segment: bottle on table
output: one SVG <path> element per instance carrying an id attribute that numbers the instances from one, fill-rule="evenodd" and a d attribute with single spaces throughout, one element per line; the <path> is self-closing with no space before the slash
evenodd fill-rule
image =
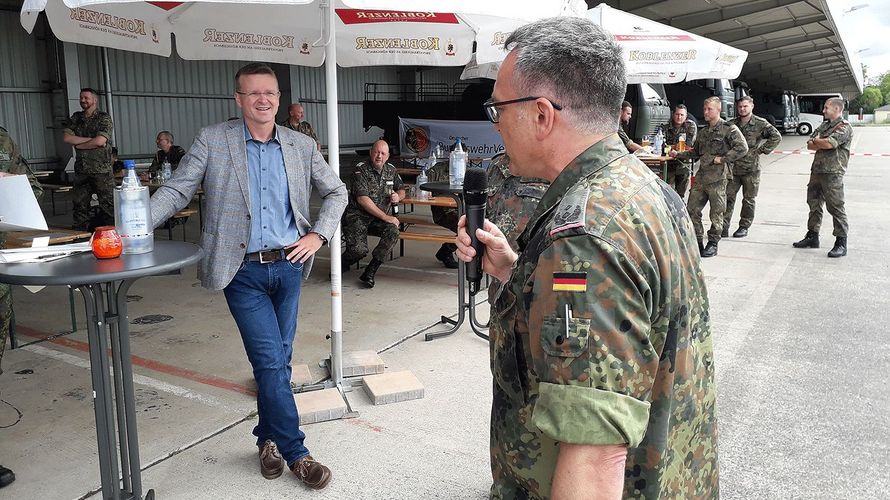
<path id="1" fill-rule="evenodd" d="M 165 160 L 162 164 L 161 172 L 160 176 L 160 180 L 162 184 L 167 182 L 172 176 L 172 166 L 170 162 Z"/>
<path id="2" fill-rule="evenodd" d="M 146 186 L 142 186 L 135 170 L 135 160 L 124 160 L 125 174 L 120 187 L 114 190 L 115 227 L 123 241 L 123 254 L 138 254 L 153 251 L 153 230 L 150 212 L 149 191 Z"/>
<path id="3" fill-rule="evenodd" d="M 660 155 L 663 153 L 664 135 L 662 129 L 659 127 L 656 134 L 655 134 L 652 152 L 656 155 Z"/>
<path id="4" fill-rule="evenodd" d="M 449 181 L 450 187 L 455 188 L 462 187 L 465 173 L 468 156 L 464 150 L 460 138 L 458 138 L 454 149 L 449 156 Z"/>
<path id="5" fill-rule="evenodd" d="M 391 213 L 396 217 L 399 213 L 399 202 L 394 202 L 391 200 Z M 387 186 L 387 190 L 390 198 L 394 192 L 394 182 L 391 180 L 386 182 Z"/>
<path id="6" fill-rule="evenodd" d="M 432 152 L 426 166 L 421 166 L 421 171 L 417 177 L 416 182 L 415 196 L 417 199 L 426 200 L 430 198 L 430 192 L 421 189 L 421 186 L 429 181 L 427 174 L 427 169 L 434 167 L 437 161 L 435 152 Z"/>

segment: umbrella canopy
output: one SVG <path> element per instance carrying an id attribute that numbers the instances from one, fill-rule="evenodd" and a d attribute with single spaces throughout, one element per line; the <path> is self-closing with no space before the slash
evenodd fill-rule
<path id="1" fill-rule="evenodd" d="M 255 60 L 305 66 L 320 66 L 325 62 L 324 46 L 327 41 L 322 29 L 329 11 L 312 0 L 267 1 L 250 3 L 216 2 L 155 2 L 135 1 L 122 3 L 93 0 L 26 0 L 21 13 L 21 23 L 30 33 L 40 12 L 45 11 L 53 31 L 60 40 L 165 56 L 172 54 L 171 35 L 175 35 L 177 51 L 184 60 Z M 552 15 L 582 15 L 586 4 L 581 0 L 541 2 L 516 2 L 509 6 L 473 6 L 468 2 L 435 2 L 430 11 L 420 11 L 413 1 L 359 2 L 349 0 L 337 0 L 334 4 L 334 31 L 338 48 L 337 61 L 340 66 L 408 65 L 423 66 L 462 66 L 470 61 L 476 43 L 479 63 L 503 60 L 503 42 L 510 31 L 532 20 Z M 356 3 L 362 8 L 349 8 Z M 367 8 L 365 3 L 379 8 Z"/>
<path id="2" fill-rule="evenodd" d="M 720 78 L 731 79 L 738 78 L 748 53 L 713 40 L 600 4 L 586 13 L 587 17 L 613 34 L 617 42 L 623 47 L 627 73 L 628 83 L 669 83 L 706 78 Z"/>

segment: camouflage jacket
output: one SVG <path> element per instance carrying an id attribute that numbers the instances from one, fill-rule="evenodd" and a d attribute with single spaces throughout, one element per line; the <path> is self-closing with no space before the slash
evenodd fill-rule
<path id="1" fill-rule="evenodd" d="M 678 144 L 679 140 L 681 134 L 686 134 L 685 143 L 688 149 L 694 145 L 697 133 L 697 126 L 691 120 L 686 120 L 680 127 L 675 128 L 672 122 L 665 123 L 661 127 L 665 137 L 665 144 L 674 146 Z M 669 162 L 669 167 L 675 168 L 680 167 L 688 168 L 688 162 L 683 162 L 674 160 Z"/>
<path id="2" fill-rule="evenodd" d="M 379 173 L 370 161 L 363 161 L 356 165 L 349 195 L 349 204 L 347 209 L 354 212 L 368 213 L 357 203 L 357 198 L 361 196 L 368 196 L 379 209 L 387 214 L 391 213 L 390 191 L 386 181 L 393 181 L 392 191 L 397 191 L 403 188 L 403 182 L 396 170 L 395 166 L 387 162 Z"/>
<path id="3" fill-rule="evenodd" d="M 700 161 L 699 169 L 696 175 L 696 182 L 702 184 L 711 184 L 722 181 L 731 176 L 732 164 L 743 157 L 748 151 L 748 147 L 744 137 L 736 126 L 721 119 L 712 127 L 706 127 L 699 132 L 692 149 L 681 153 L 676 157 L 682 160 L 693 159 Z M 713 164 L 714 157 L 721 157 L 721 164 Z"/>
<path id="4" fill-rule="evenodd" d="M 39 200 L 42 196 L 43 192 L 43 188 L 22 156 L 18 146 L 9 135 L 6 130 L 0 127 L 0 172 L 27 175 L 35 197 Z M 4 233 L 0 232 L 0 247 L 3 247 L 4 237 Z"/>
<path id="5" fill-rule="evenodd" d="M 310 137 L 318 143 L 318 139 L 316 133 L 314 129 L 310 123 L 306 121 L 303 121 L 296 125 L 291 124 L 289 120 L 287 120 L 280 125 L 301 133 Z"/>
<path id="6" fill-rule="evenodd" d="M 625 146 L 626 147 L 628 147 L 633 141 L 622 127 L 619 126 L 618 130 L 617 132 L 620 139 Z"/>
<path id="7" fill-rule="evenodd" d="M 88 150 L 75 149 L 76 158 L 75 169 L 75 174 L 103 174 L 112 172 L 111 140 L 113 125 L 111 117 L 108 113 L 97 111 L 90 117 L 85 116 L 84 112 L 80 111 L 75 113 L 70 117 L 63 134 L 94 138 L 100 136 L 106 137 L 107 141 L 104 147 Z"/>
<path id="8" fill-rule="evenodd" d="M 526 226 L 530 218 L 549 185 L 549 181 L 544 179 L 520 177 L 512 175 L 509 170 L 509 157 L 504 153 L 494 158 L 488 168 L 488 196 L 486 210 L 486 217 L 504 233 L 514 250 L 518 250 L 517 239 Z M 495 279 L 489 287 L 489 302 L 493 304 L 501 284 Z"/>
<path id="9" fill-rule="evenodd" d="M 781 143 L 781 135 L 778 130 L 765 119 L 752 114 L 751 119 L 747 124 L 742 124 L 739 117 L 731 119 L 729 123 L 737 126 L 746 140 L 748 147 L 748 153 L 743 157 L 732 164 L 732 174 L 737 176 L 756 172 L 760 170 L 759 157 L 763 154 L 769 154 Z"/>
<path id="10" fill-rule="evenodd" d="M 172 145 L 168 153 L 158 149 L 148 170 L 153 173 L 160 171 L 164 161 L 170 161 L 172 170 L 176 170 L 182 158 L 185 156 L 186 152 L 181 146 L 176 145 Z"/>
<path id="11" fill-rule="evenodd" d="M 709 306 L 694 230 L 682 199 L 643 164 L 628 153 L 616 136 L 609 136 L 589 148 L 565 168 L 545 194 L 519 240 L 520 256 L 506 285 L 495 301 L 490 341 L 495 388 L 492 412 L 493 496 L 548 498 L 560 442 L 591 445 L 626 444 L 628 448 L 623 498 L 718 498 L 716 397 Z"/>
<path id="12" fill-rule="evenodd" d="M 437 162 L 432 168 L 427 169 L 427 173 L 429 182 L 449 182 L 449 162 L 447 158 L 445 160 Z M 457 208 L 434 206 L 430 207 L 434 221 L 440 221 L 448 219 L 456 219 L 458 212 Z"/>
<path id="13" fill-rule="evenodd" d="M 820 173 L 842 174 L 846 172 L 850 154 L 850 147 L 853 135 L 852 125 L 842 118 L 831 121 L 825 120 L 812 134 L 810 138 L 827 138 L 834 148 L 832 149 L 822 149 L 815 152 L 814 158 L 811 169 L 812 173 Z"/>

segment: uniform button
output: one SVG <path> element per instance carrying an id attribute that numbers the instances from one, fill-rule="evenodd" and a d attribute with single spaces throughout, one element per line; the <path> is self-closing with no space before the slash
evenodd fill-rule
<path id="1" fill-rule="evenodd" d="M 251 219 L 251 215 L 247 214 L 249 215 L 246 215 L 246 217 L 249 221 Z"/>
<path id="2" fill-rule="evenodd" d="M 562 335 L 558 335 L 555 339 L 555 343 L 558 345 L 562 345 L 564 343 L 565 339 Z"/>
<path id="3" fill-rule="evenodd" d="M 246 246 L 244 243 L 240 243 L 239 247 L 243 249 L 247 247 Z"/>

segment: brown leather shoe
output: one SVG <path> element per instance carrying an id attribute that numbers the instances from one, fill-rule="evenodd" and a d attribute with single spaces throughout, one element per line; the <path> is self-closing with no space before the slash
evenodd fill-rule
<path id="1" fill-rule="evenodd" d="M 285 463 L 274 441 L 270 440 L 266 440 L 259 448 L 259 456 L 262 476 L 267 479 L 277 479 L 283 472 Z"/>
<path id="2" fill-rule="evenodd" d="M 325 488 L 329 482 L 332 476 L 330 469 L 314 460 L 310 454 L 296 461 L 291 468 L 295 475 L 308 487 L 319 490 Z"/>

